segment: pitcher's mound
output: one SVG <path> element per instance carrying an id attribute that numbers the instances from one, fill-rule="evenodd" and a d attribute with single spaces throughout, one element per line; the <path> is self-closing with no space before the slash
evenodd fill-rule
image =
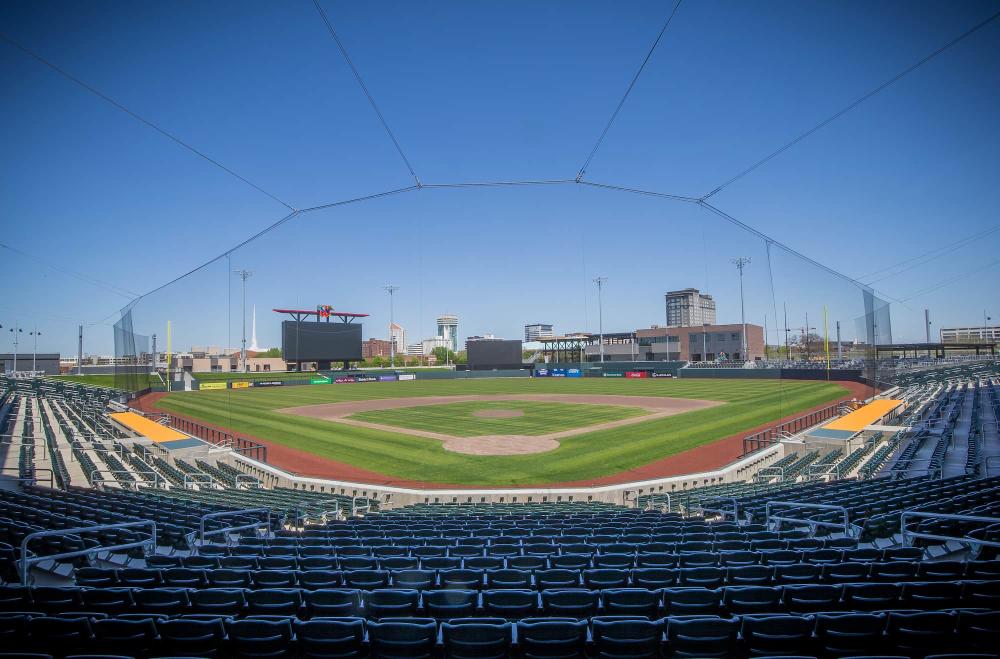
<path id="1" fill-rule="evenodd" d="M 480 418 L 485 418 L 500 419 L 521 417 L 525 415 L 522 410 L 508 409 L 483 409 L 473 411 L 472 416 Z"/>

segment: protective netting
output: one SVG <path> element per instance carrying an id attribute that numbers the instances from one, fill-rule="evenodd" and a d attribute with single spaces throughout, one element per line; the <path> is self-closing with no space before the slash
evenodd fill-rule
<path id="1" fill-rule="evenodd" d="M 132 308 L 126 308 L 122 313 L 121 318 L 113 325 L 114 339 L 114 376 L 115 388 L 126 391 L 139 391 L 149 387 L 149 375 L 153 370 L 153 360 L 149 347 L 149 337 L 134 332 L 133 327 Z"/>

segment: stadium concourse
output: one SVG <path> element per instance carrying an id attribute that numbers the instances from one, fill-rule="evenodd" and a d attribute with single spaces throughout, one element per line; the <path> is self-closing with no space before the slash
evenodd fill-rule
<path id="1" fill-rule="evenodd" d="M 739 459 L 744 451 L 743 441 L 746 436 L 767 430 L 786 421 L 803 416 L 830 405 L 865 399 L 871 392 L 871 387 L 858 382 L 833 380 L 849 392 L 838 399 L 783 418 L 775 422 L 753 427 L 717 441 L 670 456 L 630 470 L 597 478 L 551 483 L 548 487 L 589 487 L 620 484 L 715 470 Z M 418 488 L 451 487 L 447 484 L 396 478 L 272 442 L 250 434 L 241 433 L 241 436 L 267 447 L 269 463 L 297 474 L 316 478 L 397 487 Z M 162 392 L 152 392 L 130 402 L 135 409 L 150 415 L 162 414 L 155 404 L 168 394 Z M 229 429 L 176 413 L 171 414 L 225 434 L 231 433 Z"/>
<path id="2" fill-rule="evenodd" d="M 167 448 L 176 432 L 147 426 L 157 420 L 123 417 L 122 392 L 49 380 L 4 380 L 0 386 L 0 422 L 4 431 L 5 465 L 16 464 L 0 492 L 0 630 L 7 656 L 426 657 L 503 657 L 864 656 L 947 657 L 996 655 L 1000 644 L 1000 478 L 989 471 L 1000 455 L 1000 368 L 993 362 L 908 374 L 905 386 L 892 389 L 899 404 L 876 402 L 881 419 L 864 407 L 787 439 L 783 458 L 739 481 L 623 499 L 622 504 L 592 501 L 395 505 L 391 502 L 279 487 L 235 467 L 232 448 L 217 446 Z M 810 433 L 832 427 L 852 434 L 841 449 L 809 443 Z M 130 427 L 161 437 L 159 442 L 137 437 Z"/>

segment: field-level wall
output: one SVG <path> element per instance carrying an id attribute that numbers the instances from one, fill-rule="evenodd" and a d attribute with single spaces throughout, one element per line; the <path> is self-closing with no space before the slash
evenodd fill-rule
<path id="1" fill-rule="evenodd" d="M 383 509 L 418 503 L 502 503 L 594 501 L 630 505 L 639 496 L 646 494 L 668 494 L 711 485 L 746 481 L 762 468 L 772 465 L 784 456 L 785 448 L 781 443 L 767 447 L 716 470 L 607 486 L 551 488 L 541 487 L 480 489 L 468 488 L 419 489 L 298 476 L 268 464 L 233 453 L 225 458 L 238 469 L 256 476 L 270 486 L 366 498 L 377 500 Z"/>

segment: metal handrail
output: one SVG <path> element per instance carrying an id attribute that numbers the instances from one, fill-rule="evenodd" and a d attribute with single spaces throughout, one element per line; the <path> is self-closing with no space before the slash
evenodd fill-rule
<path id="1" fill-rule="evenodd" d="M 850 535 L 849 513 L 846 507 L 837 505 L 808 503 L 788 501 L 768 501 L 765 506 L 766 518 L 766 526 L 770 528 L 772 519 L 779 522 L 797 522 L 808 525 L 814 529 L 819 526 L 842 529 L 845 534 Z M 808 508 L 837 511 L 842 513 L 844 517 L 843 524 L 799 518 L 779 516 L 770 514 L 772 506 Z"/>
<path id="2" fill-rule="evenodd" d="M 161 475 L 153 471 L 139 471 L 117 470 L 106 470 L 96 469 L 91 472 L 90 479 L 91 484 L 101 483 L 110 482 L 118 482 L 117 480 L 111 481 L 108 479 L 96 479 L 95 483 L 95 479 L 98 474 L 105 474 L 113 476 L 120 474 L 135 475 L 154 475 L 153 487 L 157 487 L 161 481 L 165 483 L 166 481 Z M 148 483 L 151 481 L 138 481 L 132 481 L 133 484 Z"/>
<path id="3" fill-rule="evenodd" d="M 358 497 L 354 496 L 356 497 L 352 497 L 351 506 L 351 515 L 354 516 L 356 515 L 359 509 L 363 509 L 366 513 L 370 511 L 371 507 L 370 499 L 366 497 Z M 369 503 L 363 506 L 358 506 L 357 502 L 362 499 Z"/>
<path id="4" fill-rule="evenodd" d="M 910 546 L 910 538 L 917 538 L 941 540 L 946 542 L 952 540 L 965 543 L 996 547 L 1000 547 L 1000 542 L 974 539 L 966 536 L 959 537 L 955 536 L 942 536 L 934 534 L 917 532 L 907 530 L 907 522 L 909 518 L 914 517 L 960 521 L 983 522 L 996 524 L 1000 523 L 1000 517 L 992 517 L 939 513 L 909 510 L 904 510 L 901 516 L 900 527 L 904 546 Z"/>
<path id="5" fill-rule="evenodd" d="M 32 467 L 32 471 L 36 474 L 39 472 L 49 472 L 49 487 L 54 489 L 54 474 L 53 469 Z M 15 480 L 20 483 L 25 483 L 33 484 L 37 482 L 37 478 L 31 477 L 19 477 Z M 0 468 L 0 472 L 5 471 L 16 471 L 20 474 L 20 467 L 5 467 Z"/>
<path id="6" fill-rule="evenodd" d="M 716 497 L 706 500 L 708 503 L 719 502 L 728 502 L 732 504 L 732 510 L 733 520 L 738 522 L 738 502 L 736 497 Z M 725 519 L 728 515 L 729 511 L 723 508 L 706 508 L 703 501 L 698 501 L 698 508 L 703 512 L 717 513 Z"/>
<path id="7" fill-rule="evenodd" d="M 205 484 L 211 485 L 215 483 L 214 479 L 212 478 L 210 474 L 203 472 L 193 472 L 189 473 L 184 473 L 184 486 L 186 490 L 191 483 L 200 485 Z M 199 477 L 201 476 L 205 477 L 208 481 L 199 481 L 194 477 Z"/>
<path id="8" fill-rule="evenodd" d="M 761 477 L 770 479 L 771 478 L 778 477 L 780 480 L 777 482 L 784 482 L 784 478 L 785 468 L 780 466 L 771 466 L 767 467 L 763 467 L 757 471 L 753 478 Z M 762 476 L 761 473 L 767 470 L 777 470 L 778 473 L 774 474 L 773 475 L 769 473 Z"/>
<path id="9" fill-rule="evenodd" d="M 671 497 L 669 492 L 661 492 L 659 493 L 651 494 L 649 504 L 647 510 L 653 510 L 653 506 L 655 505 L 653 501 L 653 496 L 666 496 L 667 500 L 666 506 L 663 510 L 663 512 L 672 512 L 672 502 Z"/>
<path id="10" fill-rule="evenodd" d="M 205 522 L 209 519 L 231 516 L 255 514 L 258 513 L 266 513 L 267 517 L 267 528 L 269 532 L 271 528 L 271 508 L 253 508 L 251 509 L 244 509 L 209 513 L 200 517 L 199 526 L 199 543 L 204 545 L 204 540 L 206 536 L 222 534 L 252 528 L 258 528 L 261 524 L 259 523 L 247 524 L 231 527 L 227 527 L 207 532 L 205 530 Z"/>
<path id="11" fill-rule="evenodd" d="M 295 520 L 296 525 L 304 524 L 309 514 L 324 516 L 333 513 L 335 517 L 339 517 L 340 511 L 340 504 L 338 500 L 334 499 L 324 499 L 310 503 L 324 507 L 331 504 L 334 506 L 333 510 L 321 510 L 317 512 L 315 509 L 307 509 L 307 504 L 298 505 L 294 508 Z"/>
<path id="12" fill-rule="evenodd" d="M 27 587 L 30 565 L 48 560 L 55 560 L 96 554 L 100 552 L 134 548 L 149 545 L 155 553 L 157 538 L 157 531 L 156 522 L 152 520 L 141 520 L 141 521 L 54 530 L 39 531 L 26 535 L 21 544 L 21 562 L 20 571 L 22 584 Z M 119 529 L 140 527 L 151 526 L 151 534 L 148 540 L 109 546 L 93 547 L 71 552 L 42 556 L 28 557 L 27 548 L 30 541 L 40 537 L 73 535 L 81 533 Z"/>
<path id="13" fill-rule="evenodd" d="M 240 485 L 241 478 L 247 481 L 251 484 L 255 484 L 259 486 L 262 482 L 257 477 L 247 474 L 237 474 L 235 477 L 235 486 L 238 488 Z"/>

